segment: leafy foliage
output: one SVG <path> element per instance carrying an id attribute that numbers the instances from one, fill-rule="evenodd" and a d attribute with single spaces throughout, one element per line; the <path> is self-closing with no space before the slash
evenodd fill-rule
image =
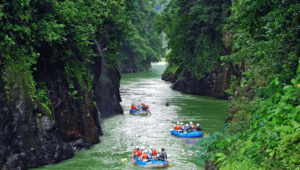
<path id="1" fill-rule="evenodd" d="M 162 32 L 163 30 L 166 34 L 168 39 L 168 47 L 171 51 L 166 58 L 167 62 L 171 65 L 175 65 L 180 66 L 182 71 L 190 73 L 198 78 L 202 78 L 206 73 L 210 72 L 213 67 L 217 63 L 219 58 L 223 53 L 223 46 L 222 38 L 223 34 L 222 30 L 222 26 L 225 22 L 226 17 L 228 16 L 229 6 L 231 2 L 230 0 L 188 0 L 172 0 L 168 5 L 166 9 L 162 13 L 162 15 L 156 15 L 155 20 L 155 26 L 156 30 Z"/>
<path id="2" fill-rule="evenodd" d="M 92 64 L 92 57 L 95 56 L 93 48 L 95 40 L 99 41 L 100 45 L 108 49 L 108 58 L 113 68 L 117 58 L 117 45 L 128 36 L 130 31 L 126 16 L 126 8 L 130 9 L 130 5 L 134 1 L 114 0 L 116 1 L 104 0 L 47 0 L 43 1 L 35 0 L 16 0 L 10 1 L 4 0 L 0 5 L 0 63 L 5 66 L 14 65 L 15 70 L 17 77 L 22 75 L 24 71 L 28 73 L 28 86 L 31 86 L 29 93 L 34 101 L 35 98 L 42 105 L 46 107 L 48 102 L 44 97 L 48 95 L 43 88 L 39 87 L 32 77 L 32 73 L 36 70 L 35 65 L 40 57 L 49 62 L 56 64 L 62 63 L 65 67 L 70 85 L 72 87 L 71 79 L 77 78 L 81 86 L 86 83 L 91 92 L 91 82 L 93 78 L 90 74 L 89 66 Z"/>
<path id="3" fill-rule="evenodd" d="M 299 159 L 300 149 L 299 145 L 300 103 L 299 97 L 300 93 L 299 37 L 300 35 L 298 24 L 300 20 L 299 10 L 300 4 L 298 1 L 274 1 L 264 0 L 260 1 L 250 0 L 245 1 L 241 0 L 232 0 L 232 13 L 225 28 L 234 32 L 234 38 L 233 49 L 235 53 L 231 55 L 221 57 L 226 62 L 245 62 L 247 66 L 243 81 L 239 87 L 240 94 L 236 94 L 245 98 L 243 90 L 248 87 L 254 88 L 256 96 L 251 102 L 245 103 L 238 97 L 235 98 L 235 103 L 239 110 L 229 125 L 229 128 L 222 130 L 223 138 L 218 141 L 215 140 L 211 145 L 206 148 L 212 161 L 218 161 L 220 169 L 300 169 L 300 163 Z M 233 139 L 229 145 L 224 144 L 229 139 Z M 201 159 L 208 160 L 203 155 Z"/>
<path id="4" fill-rule="evenodd" d="M 162 43 L 160 35 L 154 30 L 153 25 L 153 19 L 156 13 L 154 8 L 157 4 L 155 0 L 137 0 L 132 4 L 133 10 L 127 11 L 128 19 L 130 20 L 132 32 L 130 37 L 122 42 L 119 46 L 120 51 L 119 53 L 118 64 L 122 67 L 137 68 L 150 67 L 151 62 L 156 62 L 160 61 L 160 58 L 163 57 L 164 51 L 162 48 Z"/>

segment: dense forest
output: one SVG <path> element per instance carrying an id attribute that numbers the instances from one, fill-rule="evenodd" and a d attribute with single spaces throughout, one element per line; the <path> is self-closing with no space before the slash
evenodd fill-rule
<path id="1" fill-rule="evenodd" d="M 160 58 L 164 56 L 164 51 L 162 47 L 161 35 L 156 32 L 153 27 L 153 19 L 156 13 L 155 8 L 157 5 L 156 1 L 142 0 L 134 1 L 133 7 L 134 6 L 133 10 L 128 11 L 127 15 L 130 21 L 132 28 L 132 32 L 131 37 L 121 42 L 119 46 L 118 64 L 121 72 L 135 72 L 141 70 L 149 70 L 151 67 L 151 62 L 156 62 L 160 61 Z"/>
<path id="2" fill-rule="evenodd" d="M 225 88 L 231 102 L 228 113 L 228 118 L 224 127 L 198 144 L 200 148 L 199 157 L 200 161 L 206 162 L 206 169 L 218 168 L 225 169 L 300 169 L 299 155 L 300 151 L 300 99 L 300 69 L 299 60 L 300 46 L 299 42 L 300 34 L 300 2 L 295 0 L 285 1 L 277 0 L 273 1 L 267 0 L 256 1 L 226 0 L 219 1 L 215 0 L 172 0 L 161 14 L 155 17 L 155 27 L 158 31 L 166 33 L 168 40 L 168 47 L 171 51 L 166 56 L 169 65 L 164 74 L 177 75 L 175 82 L 184 79 L 208 79 L 214 69 L 222 67 L 226 70 L 235 69 L 240 72 L 231 75 L 230 85 Z"/>

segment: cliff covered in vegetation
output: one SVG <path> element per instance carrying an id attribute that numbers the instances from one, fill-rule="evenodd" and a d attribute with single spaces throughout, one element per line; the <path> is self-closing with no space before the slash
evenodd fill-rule
<path id="1" fill-rule="evenodd" d="M 127 14 L 135 1 L 111 1 L 107 0 L 67 1 L 48 0 L 44 1 L 29 1 L 15 0 L 8 2 L 4 1 L 0 5 L 0 123 L 0 169 L 28 169 L 58 162 L 72 157 L 75 151 L 87 149 L 99 141 L 99 137 L 102 133 L 100 119 L 117 114 L 124 114 L 120 102 L 119 87 L 120 75 L 117 62 L 118 54 L 118 45 L 129 37 L 133 27 L 129 24 L 130 18 Z"/>
<path id="2" fill-rule="evenodd" d="M 164 54 L 164 50 L 162 47 L 162 39 L 161 35 L 156 32 L 153 27 L 153 18 L 157 13 L 154 8 L 157 6 L 157 2 L 154 0 L 138 0 L 134 1 L 131 7 L 132 10 L 128 11 L 128 16 L 130 20 L 130 23 L 133 31 L 131 37 L 121 42 L 119 46 L 120 51 L 117 62 L 118 60 L 119 69 L 121 73 L 128 73 L 149 70 L 151 70 L 151 62 L 158 62 Z"/>
<path id="3" fill-rule="evenodd" d="M 240 78 L 245 66 L 236 66 L 232 64 L 221 66 L 220 56 L 230 54 L 232 51 L 230 45 L 232 41 L 232 33 L 222 30 L 222 25 L 226 22 L 225 18 L 229 16 L 229 7 L 231 4 L 231 0 L 215 1 L 207 1 L 203 0 L 193 1 L 179 1 L 170 1 L 163 12 L 155 17 L 155 29 L 160 32 L 165 32 L 168 40 L 168 47 L 170 51 L 166 56 L 166 60 L 169 64 L 162 76 L 163 80 L 171 81 L 173 84 L 172 88 L 179 91 L 192 94 L 210 96 L 218 98 L 226 99 L 230 96 L 224 91 L 229 88 L 232 76 Z"/>
<path id="4" fill-rule="evenodd" d="M 299 1 L 270 1 L 266 0 L 258 1 L 251 0 L 247 1 L 234 0 L 230 1 L 214 1 L 198 0 L 193 2 L 187 1 L 173 1 L 169 4 L 168 11 L 163 15 L 157 17 L 157 29 L 165 30 L 170 40 L 168 44 L 171 50 L 168 56 L 169 67 L 165 74 L 179 75 L 173 82 L 183 81 L 188 82 L 195 77 L 209 81 L 213 70 L 224 66 L 243 67 L 241 76 L 232 76 L 228 88 L 224 91 L 233 96 L 228 112 L 228 118 L 225 125 L 219 131 L 200 141 L 198 145 L 200 149 L 199 158 L 201 162 L 206 162 L 206 169 L 300 169 L 299 155 L 300 149 L 299 145 L 300 111 L 299 107 L 300 83 L 299 45 L 300 31 L 299 25 L 300 19 L 299 9 L 300 5 Z M 225 35 L 229 33 L 233 35 L 232 52 L 226 53 L 227 43 L 221 48 L 221 33 Z M 200 39 L 191 35 L 194 31 L 198 31 Z M 178 18 L 178 25 L 174 25 L 173 18 Z M 185 33 L 179 35 L 177 30 L 183 29 Z M 189 41 L 192 46 L 186 46 Z M 182 39 L 183 35 L 189 37 Z M 186 76 L 187 71 L 191 77 Z M 217 30 L 218 34 L 213 35 Z M 185 21 L 185 25 L 180 23 Z M 168 21 L 167 25 L 163 24 Z"/>

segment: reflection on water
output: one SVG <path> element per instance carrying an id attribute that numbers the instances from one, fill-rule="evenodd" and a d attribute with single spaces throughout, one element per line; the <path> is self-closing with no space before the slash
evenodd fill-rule
<path id="1" fill-rule="evenodd" d="M 160 79 L 161 75 L 166 66 L 164 65 L 153 65 L 151 71 L 129 74 L 122 74 L 121 87 L 122 106 L 124 110 L 124 115 L 120 115 L 105 119 L 101 124 L 104 132 L 104 136 L 100 137 L 101 143 L 97 144 L 87 151 L 77 152 L 74 158 L 59 164 L 47 166 L 39 169 L 73 170 L 104 169 L 140 169 L 142 168 L 128 162 L 122 162 L 121 159 L 131 157 L 133 149 L 136 145 L 146 147 L 153 146 L 157 149 L 165 148 L 167 153 L 171 155 L 169 160 L 173 167 L 166 168 L 174 170 L 203 169 L 204 165 L 200 163 L 196 158 L 198 150 L 189 148 L 202 140 L 194 139 L 183 139 L 170 135 L 170 130 L 173 126 L 171 124 L 179 121 L 185 124 L 190 122 L 199 123 L 206 133 L 210 134 L 216 131 L 223 125 L 225 120 L 228 102 L 224 100 L 218 100 L 213 98 L 190 95 L 174 91 L 169 88 L 171 84 Z M 151 116 L 129 115 L 130 106 L 132 102 L 140 104 L 142 102 L 150 106 Z M 168 107 L 164 105 L 167 101 L 172 104 Z"/>

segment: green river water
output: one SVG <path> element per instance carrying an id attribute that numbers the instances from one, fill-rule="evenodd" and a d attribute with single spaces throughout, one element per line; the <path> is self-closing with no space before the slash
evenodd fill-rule
<path id="1" fill-rule="evenodd" d="M 165 65 L 153 65 L 151 71 L 129 74 L 122 74 L 121 85 L 120 91 L 122 100 L 121 104 L 124 110 L 124 115 L 120 115 L 108 118 L 102 121 L 101 125 L 103 129 L 104 135 L 100 137 L 101 142 L 93 146 L 90 150 L 77 152 L 73 158 L 65 161 L 56 165 L 50 165 L 37 169 L 50 170 L 97 170 L 124 169 L 128 170 L 135 169 L 143 169 L 136 165 L 128 162 L 122 162 L 121 159 L 126 158 L 132 155 L 133 148 L 137 145 L 146 147 L 153 146 L 157 149 L 164 147 L 167 153 L 171 155 L 168 159 L 172 166 L 165 169 L 176 170 L 182 170 L 203 169 L 205 165 L 200 163 L 196 157 L 198 153 L 198 149 L 188 149 L 192 146 L 201 141 L 201 139 L 185 139 L 176 137 L 171 135 L 170 131 L 172 124 L 178 121 L 186 123 L 190 122 L 199 123 L 207 134 L 211 134 L 219 129 L 224 123 L 228 105 L 228 101 L 224 100 L 220 100 L 208 97 L 198 96 L 181 93 L 170 89 L 171 83 L 161 80 L 161 75 L 166 67 Z M 150 106 L 151 116 L 129 115 L 129 107 L 132 102 L 140 104 L 142 102 Z M 168 100 L 171 104 L 169 107 L 163 106 Z"/>

